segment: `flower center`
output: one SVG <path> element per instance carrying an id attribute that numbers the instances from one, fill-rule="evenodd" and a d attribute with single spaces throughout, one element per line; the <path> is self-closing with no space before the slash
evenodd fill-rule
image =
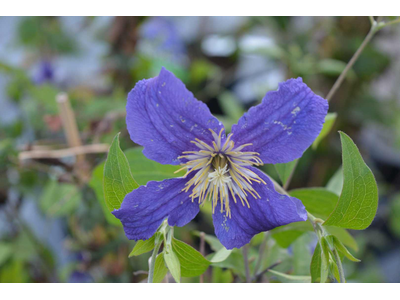
<path id="1" fill-rule="evenodd" d="M 222 128 L 218 136 L 213 130 L 209 129 L 213 136 L 214 140 L 211 146 L 204 142 L 198 139 L 192 142 L 200 149 L 197 151 L 185 151 L 179 159 L 185 158 L 188 161 L 182 165 L 184 167 L 174 173 L 187 169 L 185 177 L 192 172 L 196 172 L 193 178 L 187 182 L 183 191 L 187 192 L 193 186 L 191 197 L 193 202 L 198 197 L 199 204 L 203 204 L 208 198 L 212 202 L 213 214 L 219 201 L 221 205 L 221 213 L 225 211 L 227 216 L 231 217 L 229 202 L 231 196 L 235 204 L 238 197 L 244 207 L 246 205 L 250 208 L 247 198 L 249 194 L 256 199 L 261 197 L 252 186 L 253 182 L 266 184 L 259 176 L 249 169 L 250 166 L 258 166 L 263 164 L 262 160 L 258 157 L 259 153 L 253 152 L 241 152 L 244 148 L 253 144 L 246 144 L 235 147 L 234 141 L 231 141 L 232 134 L 229 134 L 225 141 L 222 138 Z"/>

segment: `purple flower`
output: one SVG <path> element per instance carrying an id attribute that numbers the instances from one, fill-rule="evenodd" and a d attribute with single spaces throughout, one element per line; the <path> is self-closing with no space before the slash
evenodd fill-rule
<path id="1" fill-rule="evenodd" d="M 40 61 L 39 69 L 37 73 L 35 75 L 33 80 L 35 84 L 39 85 L 44 83 L 47 82 L 51 82 L 54 78 L 54 70 L 52 65 L 49 61 L 45 60 L 44 59 L 41 63 Z"/>
<path id="2" fill-rule="evenodd" d="M 148 54 L 157 58 L 161 57 L 178 61 L 182 60 L 186 53 L 186 46 L 177 29 L 174 23 L 170 18 L 164 17 L 151 17 L 142 25 L 141 32 L 143 51 Z"/>
<path id="3" fill-rule="evenodd" d="M 162 164 L 180 164 L 188 171 L 184 177 L 169 179 L 159 182 L 151 181 L 126 195 L 120 209 L 113 211 L 114 215 L 122 221 L 127 238 L 136 240 L 151 238 L 166 217 L 170 226 L 184 226 L 198 214 L 200 205 L 208 199 L 212 202 L 213 220 L 216 236 L 227 249 L 239 248 L 248 243 L 254 235 L 289 223 L 307 220 L 307 214 L 304 206 L 298 199 L 277 193 L 269 177 L 255 167 L 265 163 L 272 164 L 289 162 L 302 156 L 303 152 L 310 146 L 321 130 L 328 107 L 327 101 L 316 95 L 303 83 L 301 78 L 288 80 L 280 84 L 278 90 L 267 93 L 261 104 L 251 108 L 232 128 L 232 132 L 226 137 L 224 127 L 210 112 L 206 105 L 194 98 L 193 94 L 186 89 L 185 85 L 170 72 L 163 68 L 157 77 L 138 82 L 128 96 L 126 123 L 131 139 L 144 147 L 143 154 L 149 158 Z"/>

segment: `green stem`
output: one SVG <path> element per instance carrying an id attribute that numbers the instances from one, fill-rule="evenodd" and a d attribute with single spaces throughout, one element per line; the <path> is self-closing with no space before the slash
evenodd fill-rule
<path id="1" fill-rule="evenodd" d="M 159 249 L 161 245 L 161 241 L 157 241 L 156 244 L 152 254 L 149 266 L 149 270 L 148 283 L 152 283 L 153 281 L 155 265 L 157 255 L 159 251 Z"/>
<path id="2" fill-rule="evenodd" d="M 395 24 L 400 23 L 400 18 L 397 18 L 397 19 L 387 22 L 382 22 L 378 23 L 377 30 L 379 30 L 385 27 Z"/>
<path id="3" fill-rule="evenodd" d="M 357 60 L 364 49 L 366 45 L 367 45 L 374 35 L 379 29 L 378 27 L 378 23 L 374 21 L 369 32 L 360 46 L 350 60 L 338 78 L 329 92 L 326 98 L 327 101 L 330 101 L 333 96 L 338 89 L 340 87 L 348 72 L 352 67 Z"/>
<path id="4" fill-rule="evenodd" d="M 375 21 L 373 16 L 369 16 L 369 19 L 372 27 L 374 25 Z"/>
<path id="5" fill-rule="evenodd" d="M 166 237 L 173 228 L 169 227 L 167 221 L 164 221 L 163 223 L 156 234 L 155 245 L 155 247 L 152 254 L 149 265 L 149 270 L 148 283 L 152 283 L 153 281 L 154 275 L 154 271 L 156 259 L 158 253 L 161 245 L 164 240 L 165 246 L 166 246 L 168 242 Z M 171 241 L 171 237 L 173 234 L 173 232 L 168 237 L 170 243 Z"/>
<path id="6" fill-rule="evenodd" d="M 340 283 L 344 283 L 346 282 L 343 268 L 340 257 L 335 247 L 332 251 L 334 255 L 336 263 L 338 267 L 339 275 L 340 279 Z"/>

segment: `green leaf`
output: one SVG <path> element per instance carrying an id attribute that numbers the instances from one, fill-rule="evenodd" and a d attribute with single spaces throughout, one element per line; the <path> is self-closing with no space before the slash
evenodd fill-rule
<path id="1" fill-rule="evenodd" d="M 146 240 L 139 240 L 134 247 L 129 255 L 129 257 L 141 255 L 141 254 L 146 253 L 154 249 L 155 245 L 155 236 L 157 235 L 153 235 L 150 239 Z"/>
<path id="2" fill-rule="evenodd" d="M 286 248 L 290 246 L 293 242 L 303 234 L 308 231 L 314 231 L 313 227 L 309 221 L 305 221 L 303 222 L 297 222 L 282 226 L 281 226 L 270 231 L 271 235 L 281 247 Z M 329 233 L 334 235 L 345 245 L 351 248 L 356 251 L 358 250 L 357 244 L 353 237 L 349 234 L 347 230 L 343 228 L 331 226 L 323 226 Z"/>
<path id="3" fill-rule="evenodd" d="M 329 233 L 335 236 L 345 245 L 351 248 L 356 251 L 358 251 L 358 246 L 356 241 L 346 229 L 338 227 L 330 226 L 324 226 L 325 230 Z"/>
<path id="4" fill-rule="evenodd" d="M 310 266 L 310 271 L 313 284 L 314 283 L 320 282 L 321 276 L 321 266 L 322 262 L 321 255 L 321 248 L 319 242 L 318 242 L 315 248 L 312 258 Z"/>
<path id="5" fill-rule="evenodd" d="M 162 165 L 146 158 L 142 153 L 143 147 L 136 147 L 125 151 L 125 155 L 128 161 L 132 176 L 137 180 L 136 182 L 140 185 L 145 185 L 149 180 L 160 181 L 169 178 L 182 176 L 182 173 L 174 174 L 174 172 L 180 168 L 180 166 Z M 106 205 L 104 198 L 103 178 L 105 162 L 103 162 L 96 167 L 93 172 L 89 184 L 95 192 L 98 200 L 103 209 L 106 218 L 109 223 L 113 225 L 122 226 L 119 220 L 109 213 L 110 211 Z"/>
<path id="6" fill-rule="evenodd" d="M 245 270 L 243 258 L 241 251 L 237 249 L 233 249 L 229 257 L 225 260 L 218 263 L 213 263 L 213 268 L 216 267 L 228 269 L 230 269 L 233 273 L 238 274 L 244 277 L 245 275 Z"/>
<path id="7" fill-rule="evenodd" d="M 345 68 L 347 64 L 347 63 L 344 62 L 339 60 L 333 59 L 323 59 L 318 62 L 317 67 L 318 71 L 324 74 L 328 75 L 335 76 L 335 77 L 341 74 Z M 353 79 L 357 76 L 356 75 L 354 71 L 350 69 L 347 75 L 348 78 Z"/>
<path id="8" fill-rule="evenodd" d="M 289 247 L 295 240 L 305 233 L 305 231 L 303 230 L 287 230 L 283 231 L 274 233 L 271 235 L 275 240 L 278 244 L 280 247 L 285 248 Z"/>
<path id="9" fill-rule="evenodd" d="M 144 148 L 140 147 L 135 147 L 125 151 L 125 155 L 128 161 L 131 173 L 139 185 L 145 185 L 149 181 L 159 181 L 170 178 L 179 177 L 183 175 L 183 172 L 175 173 L 174 172 L 181 168 L 180 166 L 168 165 L 163 165 L 149 159 L 144 156 L 142 152 Z M 103 170 L 104 168 L 104 163 L 100 163 L 96 168 Z"/>
<path id="10" fill-rule="evenodd" d="M 68 215 L 74 212 L 80 202 L 82 198 L 80 190 L 75 185 L 66 183 L 59 183 L 57 180 L 51 179 L 47 184 L 44 189 L 43 193 L 40 200 L 40 206 L 43 211 L 47 214 L 51 216 L 58 217 Z"/>
<path id="11" fill-rule="evenodd" d="M 9 257 L 13 254 L 13 249 L 12 245 L 8 243 L 0 242 L 0 266 L 7 261 Z"/>
<path id="12" fill-rule="evenodd" d="M 336 263 L 334 260 L 331 260 L 330 263 L 330 269 L 336 280 L 340 283 L 340 276 L 337 264 Z"/>
<path id="13" fill-rule="evenodd" d="M 307 211 L 319 218 L 325 219 L 332 213 L 336 206 L 338 199 L 337 195 L 323 188 L 304 188 L 300 189 L 296 189 L 289 192 L 291 196 L 300 199 L 305 207 Z"/>
<path id="14" fill-rule="evenodd" d="M 181 267 L 180 262 L 177 255 L 174 251 L 172 247 L 171 249 L 170 246 L 167 246 L 167 249 L 164 249 L 164 259 L 168 269 L 175 280 L 175 281 L 179 283 L 180 282 L 181 274 Z"/>
<path id="15" fill-rule="evenodd" d="M 283 282 L 288 283 L 309 283 L 311 282 L 311 278 L 310 276 L 306 276 L 290 275 L 273 270 L 270 270 L 267 272 L 271 273 L 277 277 L 277 278 Z"/>
<path id="16" fill-rule="evenodd" d="M 112 214 L 110 212 L 106 204 L 104 197 L 103 179 L 104 171 L 104 163 L 101 163 L 93 170 L 91 179 L 88 184 L 94 191 L 96 195 L 96 197 L 103 211 L 104 215 L 106 219 L 109 224 L 117 226 L 122 227 L 122 225 L 120 221 Z"/>
<path id="17" fill-rule="evenodd" d="M 168 271 L 167 267 L 165 266 L 164 255 L 163 253 L 160 253 L 156 258 L 154 269 L 153 282 L 154 283 L 158 283 L 162 282 Z"/>
<path id="18" fill-rule="evenodd" d="M 125 153 L 130 165 L 132 175 L 137 181 L 138 185 L 145 185 L 149 181 L 160 181 L 165 179 L 183 176 L 185 172 L 173 173 L 181 168 L 181 166 L 171 165 L 163 165 L 156 162 L 145 157 L 142 152 L 144 148 L 140 147 L 136 147 L 125 151 Z"/>
<path id="19" fill-rule="evenodd" d="M 360 262 L 360 260 L 354 257 L 347 249 L 339 240 L 339 239 L 332 235 L 330 236 L 332 239 L 334 247 L 350 260 L 356 262 Z"/>
<path id="20" fill-rule="evenodd" d="M 126 157 L 120 148 L 119 143 L 119 132 L 115 137 L 110 147 L 107 159 L 105 163 L 104 172 L 104 182 L 103 180 L 104 187 L 105 201 L 108 209 L 111 213 L 114 209 L 119 209 L 126 194 L 139 187 L 139 186 L 134 179 L 131 173 L 128 161 Z"/>
<path id="21" fill-rule="evenodd" d="M 356 229 L 361 230 L 367 228 L 372 222 L 376 214 L 378 203 L 378 191 L 376 182 L 374 176 L 369 168 L 364 162 L 354 142 L 345 133 L 340 132 L 342 144 L 343 158 L 343 174 L 344 180 L 343 189 L 336 207 L 334 211 L 325 222 L 324 225 L 336 226 L 351 229 Z"/>
<path id="22" fill-rule="evenodd" d="M 233 280 L 233 276 L 231 271 L 229 270 L 224 270 L 221 268 L 217 267 L 213 267 L 212 270 L 212 282 L 215 283 L 231 283 Z"/>
<path id="23" fill-rule="evenodd" d="M 211 249 L 216 252 L 223 248 L 225 248 L 224 247 L 216 237 L 212 235 L 205 234 L 204 236 L 204 240 L 209 244 Z M 200 237 L 200 232 L 198 231 L 193 231 L 193 234 L 199 237 Z"/>
<path id="24" fill-rule="evenodd" d="M 178 258 L 180 263 L 182 277 L 192 277 L 199 276 L 205 272 L 210 264 L 210 263 L 207 259 L 203 257 L 203 255 L 189 245 L 183 242 L 176 239 L 173 239 L 172 243 L 172 247 Z"/>
<path id="25" fill-rule="evenodd" d="M 328 113 L 325 118 L 325 122 L 323 125 L 323 127 L 320 133 L 313 143 L 311 147 L 315 150 L 318 146 L 319 144 L 322 140 L 324 138 L 328 135 L 332 128 L 334 124 L 337 117 L 337 113 Z"/>
<path id="26" fill-rule="evenodd" d="M 323 283 L 325 283 L 328 277 L 329 273 L 329 260 L 330 262 L 329 255 L 329 246 L 327 242 L 324 237 L 322 237 L 319 242 L 321 251 L 321 274 L 320 278 L 321 278 L 320 282 Z"/>
<path id="27" fill-rule="evenodd" d="M 283 185 L 285 185 L 286 182 L 289 178 L 294 168 L 297 164 L 297 160 L 298 162 L 297 158 L 296 160 L 286 163 L 274 164 L 275 168 Z"/>
<path id="28" fill-rule="evenodd" d="M 23 261 L 18 260 L 14 259 L 7 263 L 3 266 L 0 269 L 0 282 L 3 283 L 25 283 L 29 281 L 29 274 L 26 270 L 26 267 Z"/>
<path id="29" fill-rule="evenodd" d="M 229 250 L 224 247 L 219 250 L 214 254 L 212 254 L 212 258 L 208 260 L 212 263 L 216 263 L 221 262 L 227 259 L 230 255 L 232 251 L 233 250 Z"/>
<path id="30" fill-rule="evenodd" d="M 343 172 L 342 167 L 340 167 L 331 178 L 328 182 L 326 188 L 328 190 L 334 193 L 339 196 L 343 188 Z"/>
<path id="31" fill-rule="evenodd" d="M 309 275 L 310 270 L 309 268 L 311 261 L 311 256 L 309 246 L 310 243 L 314 237 L 311 233 L 303 235 L 296 240 L 293 244 L 293 271 L 294 275 Z"/>
<path id="32" fill-rule="evenodd" d="M 391 197 L 389 204 L 389 223 L 391 232 L 398 238 L 400 238 L 400 195 L 399 193 Z"/>

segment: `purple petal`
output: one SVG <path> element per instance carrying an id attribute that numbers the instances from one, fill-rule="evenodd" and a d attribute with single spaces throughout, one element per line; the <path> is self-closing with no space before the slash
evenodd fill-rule
<path id="1" fill-rule="evenodd" d="M 313 93 L 309 87 L 300 78 L 287 80 L 285 83 L 280 83 L 277 91 L 268 92 L 260 104 L 252 108 L 239 119 L 238 124 L 232 127 L 233 139 L 237 145 L 251 143 L 254 145 L 246 147 L 246 151 L 252 151 L 260 153 L 260 157 L 263 162 L 268 164 L 285 163 L 301 157 L 304 152 L 313 142 L 321 131 L 328 108 L 328 101 Z"/>
<path id="2" fill-rule="evenodd" d="M 178 156 L 182 155 L 182 151 L 192 151 L 198 148 L 191 142 L 197 138 L 203 141 L 211 144 L 213 140 L 211 133 L 208 129 L 211 129 L 218 133 L 224 127 L 216 118 L 212 116 L 207 106 L 202 102 L 195 99 L 192 93 L 188 91 L 183 83 L 170 72 L 163 68 L 157 77 L 145 80 L 139 81 L 128 96 L 126 124 L 131 138 L 135 143 L 144 146 L 144 153 L 148 158 L 163 164 L 179 164 Z"/>
<path id="3" fill-rule="evenodd" d="M 216 235 L 223 245 L 228 249 L 239 248 L 250 242 L 253 236 L 261 232 L 270 230 L 274 228 L 294 222 L 303 221 L 307 220 L 307 213 L 301 201 L 295 198 L 280 194 L 275 191 L 273 184 L 269 178 L 261 171 L 255 168 L 250 169 L 261 177 L 267 185 L 254 183 L 253 187 L 260 195 L 262 199 L 255 199 L 249 195 L 248 199 L 251 208 L 242 205 L 240 201 L 236 203 L 230 198 L 231 218 L 227 217 L 225 212 L 221 213 L 219 205 L 217 206 L 213 215 L 213 221 Z"/>
<path id="4" fill-rule="evenodd" d="M 145 186 L 141 186 L 137 189 L 126 195 L 120 209 L 113 211 L 114 216 L 118 218 L 122 222 L 126 236 L 130 239 L 135 240 L 141 240 L 150 238 L 156 231 L 164 219 L 168 218 L 168 222 L 170 226 L 183 226 L 190 222 L 199 212 L 199 205 L 195 200 L 193 203 L 189 197 L 190 192 L 183 192 L 182 190 L 189 177 L 187 178 L 180 178 L 168 179 L 159 182 L 151 181 Z"/>

